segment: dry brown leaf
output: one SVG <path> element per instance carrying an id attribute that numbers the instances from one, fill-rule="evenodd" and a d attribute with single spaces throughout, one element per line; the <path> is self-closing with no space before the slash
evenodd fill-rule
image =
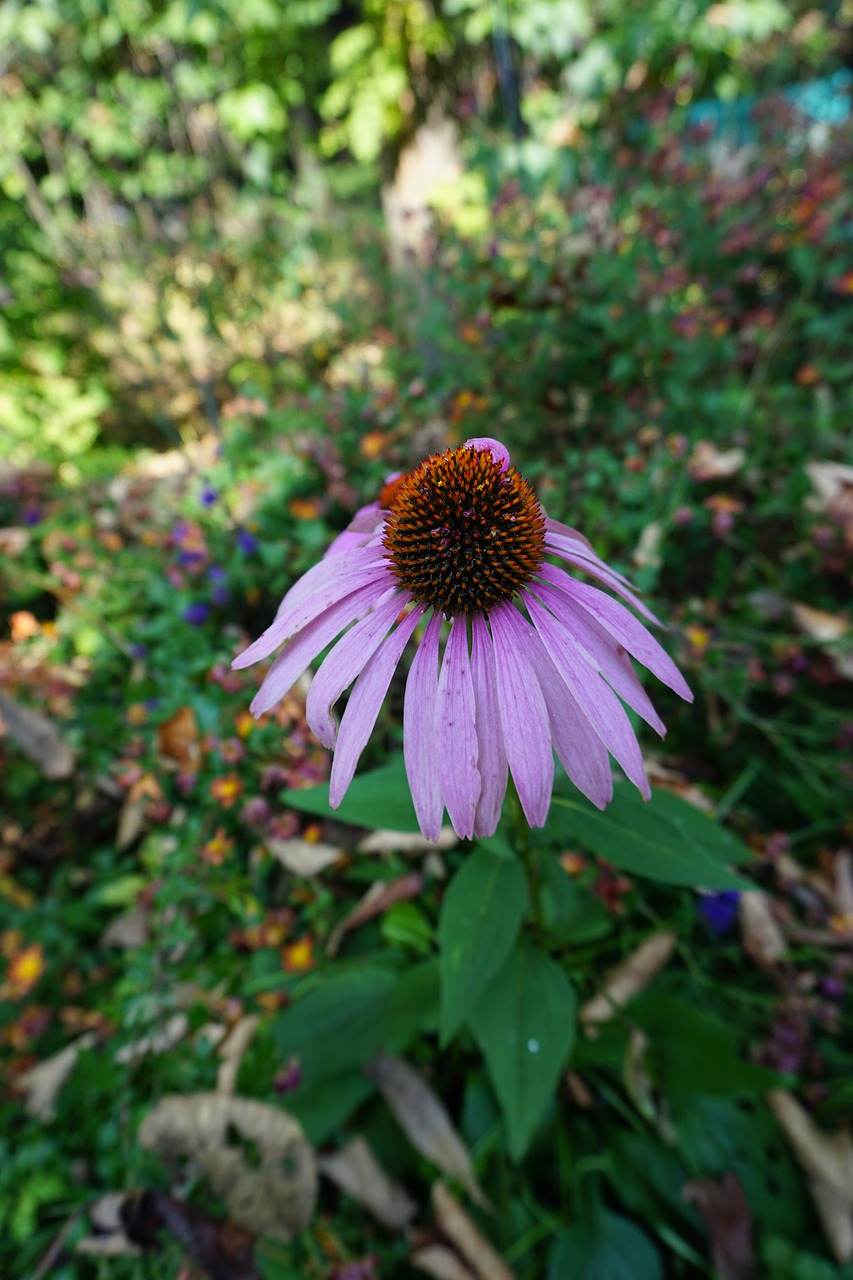
<path id="1" fill-rule="evenodd" d="M 345 934 L 381 914 L 395 903 L 419 896 L 423 889 L 424 883 L 423 877 L 417 873 L 410 873 L 389 882 L 376 881 L 370 887 L 354 908 L 332 931 L 326 946 L 326 954 L 331 957 L 336 955 Z"/>
<path id="2" fill-rule="evenodd" d="M 830 659 L 839 675 L 847 679 L 853 680 L 853 651 L 849 644 L 842 647 L 839 643 L 851 639 L 851 624 L 848 618 L 809 606 L 800 602 L 792 602 L 791 609 L 795 621 L 800 630 L 819 645 L 822 651 Z"/>
<path id="3" fill-rule="evenodd" d="M 653 755 L 644 756 L 645 771 L 653 787 L 661 788 L 674 793 L 686 802 L 705 813 L 712 813 L 714 808 L 713 801 L 694 783 L 684 774 L 671 768 Z"/>
<path id="4" fill-rule="evenodd" d="M 439 1182 L 433 1185 L 432 1198 L 437 1221 L 442 1230 L 473 1268 L 480 1280 L 515 1280 L 514 1274 L 494 1248 L 473 1223 L 446 1185 Z"/>
<path id="5" fill-rule="evenodd" d="M 744 949 L 749 956 L 761 967 L 768 970 L 774 969 L 786 958 L 788 950 L 785 937 L 773 914 L 771 898 L 767 894 L 756 890 L 741 894 L 739 902 L 739 913 L 741 937 Z"/>
<path id="6" fill-rule="evenodd" d="M 756 1263 L 752 1241 L 752 1223 L 749 1204 L 742 1184 L 734 1172 L 727 1172 L 721 1179 L 691 1182 L 685 1185 L 682 1192 L 683 1200 L 696 1205 L 706 1223 L 711 1240 L 713 1269 L 719 1280 L 753 1280 L 756 1274 Z"/>
<path id="7" fill-rule="evenodd" d="M 201 756 L 198 725 L 194 711 L 189 705 L 178 709 L 172 717 L 158 726 L 156 735 L 157 751 L 160 756 L 182 770 L 190 771 L 197 767 Z"/>
<path id="8" fill-rule="evenodd" d="M 169 1017 L 162 1027 L 122 1047 L 115 1055 L 115 1061 L 120 1064 L 132 1063 L 146 1056 L 167 1052 L 182 1040 L 188 1031 L 189 1023 L 186 1015 L 180 1011 Z"/>
<path id="9" fill-rule="evenodd" d="M 62 1087 L 73 1071 L 80 1052 L 93 1046 L 97 1038 L 94 1032 L 87 1032 L 56 1053 L 38 1063 L 20 1076 L 16 1083 L 16 1088 L 25 1094 L 24 1108 L 30 1116 L 45 1121 L 51 1120 L 55 1116 L 57 1098 Z"/>
<path id="10" fill-rule="evenodd" d="M 219 1054 L 222 1059 L 217 1076 L 217 1092 L 224 1095 L 230 1095 L 234 1093 L 239 1068 L 246 1050 L 260 1023 L 259 1015 L 249 1014 L 239 1019 L 219 1043 Z"/>
<path id="11" fill-rule="evenodd" d="M 837 853 L 834 862 L 835 879 L 834 908 L 834 914 L 840 917 L 853 919 L 853 857 L 849 851 L 843 850 Z"/>
<path id="12" fill-rule="evenodd" d="M 631 557 L 633 563 L 638 569 L 653 568 L 659 568 L 662 561 L 660 549 L 663 529 L 659 522 L 653 521 L 643 527 L 640 537 Z"/>
<path id="13" fill-rule="evenodd" d="M 388 1176 L 365 1140 L 359 1136 L 337 1153 L 318 1157 L 318 1166 L 321 1173 L 335 1183 L 338 1188 L 365 1208 L 383 1225 L 394 1230 L 401 1230 L 409 1224 L 416 1212 L 416 1206 L 400 1185 Z"/>
<path id="14" fill-rule="evenodd" d="M 0 554 L 12 561 L 23 554 L 30 542 L 31 536 L 29 529 L 18 526 L 8 526 L 0 529 Z"/>
<path id="15" fill-rule="evenodd" d="M 111 947 L 130 950 L 138 948 L 148 941 L 150 934 L 150 913 L 138 908 L 131 908 L 114 917 L 102 934 L 99 943 L 101 947 Z"/>
<path id="16" fill-rule="evenodd" d="M 690 475 L 695 481 L 702 482 L 730 477 L 740 471 L 746 460 L 745 450 L 736 447 L 722 452 L 710 441 L 698 441 L 686 465 Z"/>
<path id="17" fill-rule="evenodd" d="M 316 1201 L 317 1171 L 313 1153 L 298 1123 L 282 1109 L 246 1099 L 203 1093 L 165 1096 L 139 1126 L 140 1145 L 156 1153 L 169 1166 L 188 1157 L 202 1170 L 215 1193 L 223 1198 L 230 1217 L 249 1231 L 287 1240 L 309 1222 Z M 249 1163 L 241 1148 L 232 1144 L 234 1134 L 259 1154 L 259 1164 Z"/>
<path id="18" fill-rule="evenodd" d="M 460 1182 L 474 1201 L 482 1207 L 490 1209 L 490 1204 L 476 1180 L 470 1155 L 442 1103 L 418 1073 L 402 1059 L 380 1055 L 365 1069 L 365 1073 L 382 1093 L 389 1107 L 415 1149 L 444 1173 Z"/>
<path id="19" fill-rule="evenodd" d="M 128 1238 L 148 1252 L 161 1244 L 162 1231 L 167 1231 L 186 1251 L 194 1263 L 213 1280 L 260 1280 L 254 1257 L 255 1235 L 238 1223 L 217 1218 L 166 1193 L 156 1190 L 146 1190 L 127 1196 L 122 1207 L 122 1218 Z"/>
<path id="20" fill-rule="evenodd" d="M 40 713 L 21 705 L 4 692 L 0 692 L 0 734 L 4 729 L 25 755 L 37 765 L 45 777 L 52 780 L 60 780 L 70 777 L 75 768 L 75 757 L 70 747 L 62 738 L 52 721 Z"/>
<path id="21" fill-rule="evenodd" d="M 318 875 L 323 870 L 341 859 L 342 849 L 323 842 L 313 842 L 300 838 L 281 840 L 272 838 L 265 841 L 267 849 L 286 869 L 297 875 L 311 877 Z"/>
<path id="22" fill-rule="evenodd" d="M 843 529 L 847 546 L 853 546 L 853 466 L 828 462 L 814 462 L 806 465 L 806 470 L 815 490 L 814 495 L 805 503 L 811 510 L 831 515 Z"/>
<path id="23" fill-rule="evenodd" d="M 853 1259 L 853 1138 L 846 1130 L 832 1135 L 819 1129 L 805 1110 L 792 1095 L 783 1090 L 773 1090 L 767 1095 L 767 1100 L 808 1178 L 811 1192 L 829 1245 L 837 1261 L 845 1262 Z"/>
<path id="24" fill-rule="evenodd" d="M 148 806 L 148 800 L 142 797 L 134 799 L 129 796 L 125 799 L 119 814 L 116 837 L 116 851 L 122 852 L 135 842 L 146 826 L 146 813 Z"/>
<path id="25" fill-rule="evenodd" d="M 412 1253 L 409 1260 L 414 1267 L 432 1276 L 437 1280 L 476 1280 L 473 1274 L 464 1266 L 455 1253 L 445 1246 L 435 1244 L 425 1246 Z"/>
<path id="26" fill-rule="evenodd" d="M 373 831 L 363 838 L 356 848 L 358 852 L 368 854 L 382 854 L 394 851 L 403 855 L 409 854 L 428 853 L 436 850 L 445 851 L 458 845 L 458 837 L 451 827 L 446 826 L 441 828 L 437 841 L 430 841 L 418 833 L 399 832 L 388 829 L 380 829 Z"/>
<path id="27" fill-rule="evenodd" d="M 676 944 L 677 936 L 674 932 L 663 932 L 650 937 L 607 976 L 600 991 L 581 1008 L 579 1018 L 588 1036 L 594 1035 L 596 1025 L 608 1022 L 632 999 L 644 990 L 669 960 Z"/>

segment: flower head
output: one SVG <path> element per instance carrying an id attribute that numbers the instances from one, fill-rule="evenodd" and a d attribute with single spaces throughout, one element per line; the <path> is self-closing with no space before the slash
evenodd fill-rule
<path id="1" fill-rule="evenodd" d="M 233 662 L 244 668 L 282 647 L 250 708 L 259 717 L 281 700 L 310 663 L 339 636 L 314 678 L 305 707 L 308 724 L 324 746 L 335 749 L 329 800 L 336 808 L 350 783 L 404 649 L 421 622 L 427 625 L 408 674 L 404 706 L 404 756 L 416 814 L 425 837 L 437 839 L 445 806 L 459 836 L 490 835 L 496 829 L 510 773 L 529 824 L 543 826 L 550 806 L 555 751 L 573 782 L 601 809 L 613 795 L 609 752 L 646 797 L 650 794 L 640 751 L 622 701 L 662 734 L 665 730 L 633 668 L 629 653 L 687 701 L 693 696 L 671 659 L 630 611 L 608 595 L 547 561 L 548 555 L 600 581 L 651 621 L 656 621 L 620 574 L 606 566 L 579 532 L 547 518 L 528 483 L 511 464 L 506 447 L 492 438 L 477 438 L 429 458 L 408 474 L 390 477 L 377 501 L 361 509 L 322 559 L 289 589 L 270 628 Z M 336 701 L 355 682 L 339 727 L 332 712 Z M 441 653 L 442 628 L 449 630 Z"/>

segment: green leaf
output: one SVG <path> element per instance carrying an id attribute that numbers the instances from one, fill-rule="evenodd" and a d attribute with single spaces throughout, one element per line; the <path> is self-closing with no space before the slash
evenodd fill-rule
<path id="1" fill-rule="evenodd" d="M 383 969 L 361 966 L 324 980 L 282 1013 L 274 1024 L 273 1035 L 283 1056 L 295 1055 L 299 1060 L 306 1084 L 313 1086 L 316 1082 L 359 1068 L 373 1057 L 380 1047 L 389 1009 L 389 998 L 397 980 L 394 973 Z"/>
<path id="2" fill-rule="evenodd" d="M 566 1228 L 557 1235 L 549 1255 L 547 1280 L 663 1280 L 663 1270 L 658 1252 L 644 1233 L 628 1219 L 598 1207 L 580 1221 Z"/>
<path id="3" fill-rule="evenodd" d="M 565 974 L 549 957 L 522 939 L 489 985 L 469 1021 L 482 1052 L 507 1123 L 509 1152 L 514 1160 L 522 1158 L 550 1102 L 556 1081 L 572 1050 L 576 1025 L 576 996 Z"/>
<path id="4" fill-rule="evenodd" d="M 287 790 L 281 794 L 281 799 L 290 807 L 317 816 L 334 818 L 339 821 L 373 829 L 385 828 L 397 831 L 418 833 L 419 827 L 412 802 L 402 757 L 398 757 L 386 766 L 355 778 L 337 810 L 330 808 L 328 797 L 328 784 L 299 790 Z"/>
<path id="5" fill-rule="evenodd" d="M 284 1106 L 301 1124 L 310 1143 L 315 1147 L 326 1141 L 373 1092 L 373 1086 L 362 1074 L 351 1072 L 345 1075 L 332 1076 L 311 1086 L 303 1086 L 295 1093 L 285 1099 Z"/>
<path id="6" fill-rule="evenodd" d="M 441 1043 L 446 1045 L 470 1013 L 513 947 L 528 904 L 528 897 L 523 868 L 519 862 L 498 855 L 480 845 L 465 861 L 453 879 L 444 897 L 439 923 L 441 991 Z"/>
<path id="7" fill-rule="evenodd" d="M 630 1003 L 630 1019 L 648 1036 L 650 1043 L 648 1063 L 664 1094 L 670 1102 L 698 1095 L 720 1095 L 763 1091 L 779 1084 L 776 1073 L 743 1060 L 735 1051 L 735 1031 L 711 1013 L 671 996 L 646 993 Z"/>
<path id="8" fill-rule="evenodd" d="M 437 960 L 431 959 L 406 970 L 398 979 L 391 997 L 387 1023 L 383 1038 L 383 1047 L 389 1054 L 398 1055 L 403 1053 L 411 1041 L 421 1034 L 433 1032 L 438 1024 L 439 1014 L 439 965 Z"/>
<path id="9" fill-rule="evenodd" d="M 542 854 L 540 862 L 540 899 L 543 924 L 550 934 L 559 941 L 577 946 L 595 941 L 605 936 L 613 930 L 614 922 L 601 900 L 595 897 L 587 887 L 580 884 L 568 874 L 554 855 L 547 851 Z"/>
<path id="10" fill-rule="evenodd" d="M 588 849 L 622 870 L 665 883 L 712 889 L 749 889 L 750 883 L 729 870 L 725 863 L 748 856 L 748 850 L 727 833 L 720 839 L 721 828 L 695 810 L 695 817 L 684 812 L 689 806 L 664 792 L 657 791 L 647 805 L 635 790 L 626 784 L 617 784 L 609 807 L 602 813 L 579 794 L 554 796 L 548 823 L 549 833 L 558 832 L 562 838 L 577 839 Z"/>

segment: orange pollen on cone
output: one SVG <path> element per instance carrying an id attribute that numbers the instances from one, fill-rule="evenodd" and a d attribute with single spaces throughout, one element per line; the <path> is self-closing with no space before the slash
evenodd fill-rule
<path id="1" fill-rule="evenodd" d="M 544 560 L 545 517 L 532 489 L 513 466 L 504 472 L 488 451 L 459 447 L 432 456 L 393 484 L 386 500 L 389 511 L 383 541 L 396 580 L 418 602 L 432 606 L 448 617 L 463 614 L 484 614 L 511 598 L 535 575 Z"/>

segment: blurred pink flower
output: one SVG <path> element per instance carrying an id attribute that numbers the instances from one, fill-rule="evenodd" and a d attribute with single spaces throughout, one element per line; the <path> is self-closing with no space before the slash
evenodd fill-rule
<path id="1" fill-rule="evenodd" d="M 427 624 L 408 676 L 403 714 L 404 756 L 415 808 L 424 836 L 437 839 L 445 806 L 458 836 L 491 835 L 498 823 L 510 773 L 530 826 L 543 826 L 550 806 L 555 752 L 575 785 L 602 809 L 612 796 L 610 752 L 646 798 L 651 795 L 639 748 L 622 700 L 662 735 L 665 731 L 629 660 L 630 653 L 685 700 L 693 697 L 674 663 L 630 611 L 608 595 L 547 562 L 549 555 L 602 582 L 652 622 L 656 621 L 620 574 L 608 567 L 578 532 L 546 517 L 529 484 L 510 464 L 507 449 L 495 439 L 477 438 L 429 458 L 411 472 L 390 481 L 377 501 L 361 509 L 322 559 L 288 591 L 270 628 L 233 662 L 240 669 L 265 658 L 283 645 L 250 708 L 258 717 L 276 704 L 323 649 L 340 636 L 314 677 L 305 706 L 308 724 L 324 746 L 335 749 L 329 800 L 336 808 L 347 790 L 406 645 L 422 621 Z M 354 681 L 339 727 L 332 707 Z M 449 621 L 449 632 L 440 661 L 442 622 Z"/>

